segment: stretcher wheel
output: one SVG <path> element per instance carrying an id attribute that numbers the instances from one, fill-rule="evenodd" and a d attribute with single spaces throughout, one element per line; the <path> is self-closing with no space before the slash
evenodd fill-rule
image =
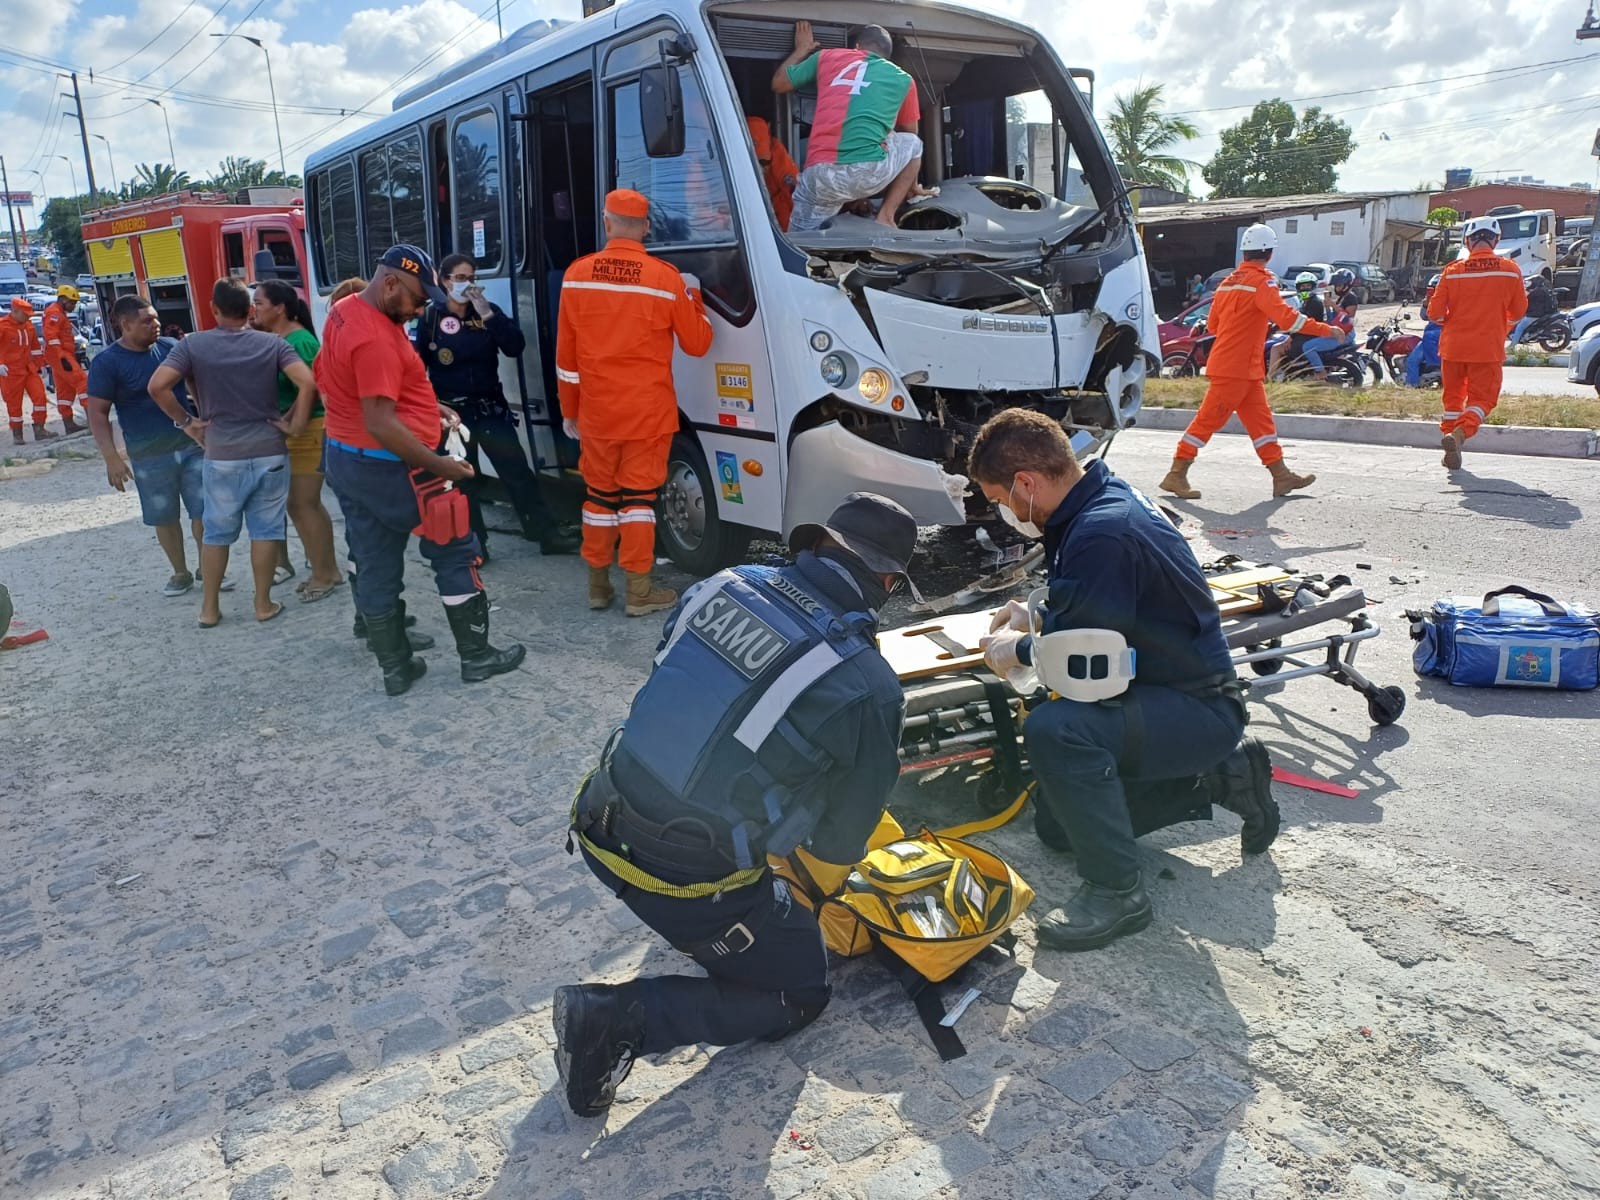
<path id="1" fill-rule="evenodd" d="M 1403 714 L 1407 701 L 1406 695 L 1400 687 L 1392 685 L 1378 689 L 1368 696 L 1369 716 L 1374 723 L 1383 726 L 1391 725 Z"/>
<path id="2" fill-rule="evenodd" d="M 1275 658 L 1256 661 L 1249 664 L 1252 671 L 1259 676 L 1266 676 L 1274 674 L 1281 670 L 1284 665 L 1284 660 Z M 1263 646 L 1259 644 L 1247 646 L 1247 652 L 1252 653 L 1258 652 L 1263 649 L 1276 649 L 1282 645 L 1282 638 L 1274 638 Z"/>

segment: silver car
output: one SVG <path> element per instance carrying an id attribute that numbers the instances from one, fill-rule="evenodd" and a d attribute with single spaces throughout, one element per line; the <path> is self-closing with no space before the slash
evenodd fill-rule
<path id="1" fill-rule="evenodd" d="M 1593 385 L 1600 389 L 1600 323 L 1591 326 L 1577 342 L 1573 343 L 1568 353 L 1568 380 L 1575 383 Z"/>

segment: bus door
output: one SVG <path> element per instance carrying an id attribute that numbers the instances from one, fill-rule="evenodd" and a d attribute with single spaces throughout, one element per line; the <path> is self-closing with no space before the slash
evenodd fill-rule
<path id="1" fill-rule="evenodd" d="M 524 129 L 525 201 L 518 210 L 525 218 L 527 233 L 523 272 L 529 304 L 524 321 L 530 348 L 538 347 L 527 381 L 529 394 L 539 396 L 539 413 L 530 419 L 530 432 L 549 430 L 553 454 L 541 456 L 564 467 L 576 467 L 578 446 L 560 434 L 561 418 L 555 375 L 555 359 L 562 277 L 571 262 L 600 248 L 594 82 L 589 56 L 579 59 L 550 65 L 528 75 Z"/>

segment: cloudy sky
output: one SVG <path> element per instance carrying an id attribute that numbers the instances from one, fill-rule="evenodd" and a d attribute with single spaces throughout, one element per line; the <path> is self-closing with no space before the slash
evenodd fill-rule
<path id="1" fill-rule="evenodd" d="M 1120 0 L 1115 6 L 1071 0 L 984 0 L 983 5 L 1044 29 L 1066 62 L 1095 68 L 1101 112 L 1112 94 L 1139 79 L 1164 83 L 1170 108 L 1188 111 L 1203 133 L 1186 155 L 1203 162 L 1216 146 L 1215 134 L 1262 99 L 1348 93 L 1316 101 L 1351 124 L 1360 147 L 1339 176 L 1343 189 L 1407 188 L 1461 165 L 1486 173 L 1528 174 L 1555 183 L 1596 180 L 1596 161 L 1588 153 L 1600 122 L 1600 43 L 1573 39 L 1587 0 L 1351 0 L 1315 5 L 1286 0 Z M 163 104 L 181 167 L 202 174 L 229 154 L 277 160 L 262 54 L 247 42 L 209 37 L 234 30 L 264 39 L 271 52 L 289 168 L 297 172 L 306 152 L 388 109 L 392 94 L 495 40 L 494 0 L 426 0 L 383 8 L 358 0 L 9 0 L 0 72 L 7 112 L 0 140 L 14 190 L 71 191 L 67 155 L 82 181 L 81 150 L 55 68 L 78 69 L 91 130 L 97 173 L 127 180 L 136 163 L 168 160 Z M 577 17 L 580 0 L 501 0 L 507 31 L 539 17 Z"/>

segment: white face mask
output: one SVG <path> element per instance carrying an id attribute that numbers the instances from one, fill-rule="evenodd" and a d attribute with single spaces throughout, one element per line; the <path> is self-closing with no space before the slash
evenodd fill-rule
<path id="1" fill-rule="evenodd" d="M 451 299 L 458 302 L 466 302 L 468 289 L 475 285 L 471 282 L 457 282 L 450 285 L 449 294 Z"/>
<path id="2" fill-rule="evenodd" d="M 1025 521 L 1018 517 L 1013 509 L 1008 505 L 997 505 L 1001 519 L 1017 532 L 1030 539 L 1038 539 L 1042 537 L 1042 530 L 1032 521 L 1033 511 L 1033 498 L 1029 497 L 1029 520 Z M 1008 495 L 1008 501 L 1012 498 L 1015 487 L 1015 480 Z"/>

